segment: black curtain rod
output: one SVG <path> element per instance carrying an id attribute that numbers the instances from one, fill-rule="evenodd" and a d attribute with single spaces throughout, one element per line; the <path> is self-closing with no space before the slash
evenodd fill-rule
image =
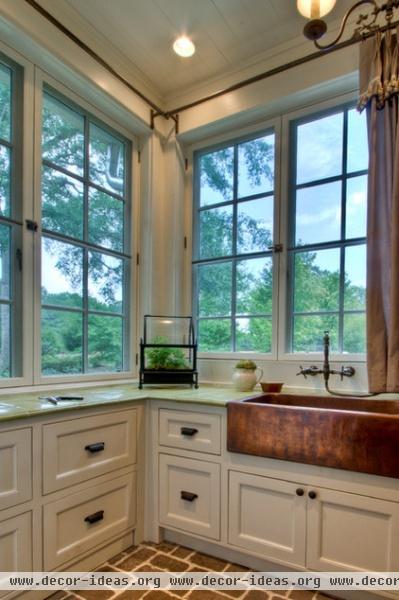
<path id="1" fill-rule="evenodd" d="M 25 0 L 29 5 L 37 11 L 109 72 L 144 101 L 148 104 L 155 113 L 153 113 L 151 123 L 155 116 L 162 116 L 166 118 L 172 118 L 182 112 L 200 105 L 204 103 L 250 85 L 284 72 L 291 69 L 308 63 L 312 61 L 360 42 L 374 36 L 377 31 L 372 31 L 357 37 L 353 37 L 336 45 L 324 50 L 319 50 L 303 57 L 294 60 L 249 78 L 197 100 L 166 111 L 164 111 L 122 76 L 108 63 L 50 13 L 34 0 Z M 399 20 L 378 28 L 378 31 L 383 32 L 395 28 L 399 25 Z"/>
<path id="2" fill-rule="evenodd" d="M 164 116 L 164 111 L 156 104 L 117 72 L 114 68 L 77 36 L 50 13 L 34 0 L 25 0 L 28 4 L 50 22 L 59 30 L 70 39 L 108 71 L 144 101 L 154 110 Z"/>

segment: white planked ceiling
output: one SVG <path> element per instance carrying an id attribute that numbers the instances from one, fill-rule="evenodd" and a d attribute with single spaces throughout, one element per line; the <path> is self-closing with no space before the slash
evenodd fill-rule
<path id="1" fill-rule="evenodd" d="M 86 43 L 90 44 L 91 36 L 101 48 L 101 56 L 119 56 L 130 70 L 160 97 L 167 98 L 180 94 L 186 90 L 238 71 L 242 67 L 257 63 L 275 48 L 301 37 L 305 20 L 297 13 L 295 0 L 39 0 L 42 5 L 79 35 L 87 31 Z M 182 59 L 175 55 L 171 47 L 174 39 L 182 34 L 186 34 L 196 43 L 196 54 L 188 59 Z M 352 4 L 352 0 L 338 0 L 336 7 L 327 19 L 335 21 Z M 309 51 L 313 51 L 313 47 L 309 42 Z"/>

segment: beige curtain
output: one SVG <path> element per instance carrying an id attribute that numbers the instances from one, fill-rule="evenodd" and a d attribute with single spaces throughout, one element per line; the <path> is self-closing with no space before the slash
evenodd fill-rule
<path id="1" fill-rule="evenodd" d="M 389 31 L 383 36 L 379 34 L 361 44 L 360 57 L 360 91 L 359 109 L 367 109 L 369 144 L 368 222 L 367 275 L 367 344 L 369 389 L 373 392 L 399 392 L 399 153 L 398 98 L 399 89 L 398 74 L 398 31 L 395 35 Z"/>

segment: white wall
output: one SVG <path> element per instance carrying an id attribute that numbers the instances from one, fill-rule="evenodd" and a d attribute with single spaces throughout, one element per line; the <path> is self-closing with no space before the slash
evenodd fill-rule
<path id="1" fill-rule="evenodd" d="M 184 159 L 189 158 L 191 145 L 221 134 L 234 134 L 237 128 L 264 120 L 277 114 L 355 89 L 357 85 L 357 47 L 352 47 L 275 76 L 181 113 L 178 140 L 174 134 L 173 122 L 157 118 L 155 133 L 149 129 L 150 109 L 145 103 L 71 41 L 64 36 L 22 0 L 0 0 L 0 33 L 4 42 L 22 53 L 42 68 L 101 108 L 111 112 L 111 116 L 141 137 L 141 176 L 140 181 L 141 213 L 140 217 L 141 233 L 140 289 L 139 294 L 141 314 L 147 313 L 182 314 L 190 311 L 189 270 L 186 263 L 190 253 L 184 250 L 184 236 L 191 240 L 191 163 L 186 173 Z M 296 378 L 297 362 L 258 361 L 265 372 L 265 379 L 283 381 L 290 385 L 314 386 L 316 382 L 310 378 L 306 381 Z M 230 381 L 234 360 L 200 359 L 200 379 L 210 381 Z M 365 365 L 358 363 L 356 377 L 342 384 L 334 381 L 334 385 L 362 389 L 366 388 Z M 295 58 L 295 52 L 303 54 L 304 46 L 279 54 L 269 65 L 274 66 Z M 311 53 L 313 49 L 310 44 L 305 53 Z"/>

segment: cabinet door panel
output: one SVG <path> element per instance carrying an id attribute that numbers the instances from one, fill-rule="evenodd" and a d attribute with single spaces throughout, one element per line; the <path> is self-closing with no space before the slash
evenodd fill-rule
<path id="1" fill-rule="evenodd" d="M 44 494 L 52 492 L 132 464 L 136 462 L 136 410 L 130 410 L 78 419 L 64 420 L 60 422 L 48 424 L 43 427 L 43 482 Z"/>
<path id="2" fill-rule="evenodd" d="M 307 548 L 307 568 L 318 570 L 344 570 L 399 571 L 399 505 L 392 502 L 324 489 L 316 489 L 316 499 L 308 501 Z"/>
<path id="3" fill-rule="evenodd" d="M 188 411 L 182 411 L 166 409 L 160 409 L 159 414 L 159 441 L 160 445 L 212 454 L 220 454 L 221 444 L 220 435 L 220 416 L 213 414 L 205 414 Z"/>
<path id="4" fill-rule="evenodd" d="M 44 568 L 50 570 L 76 557 L 99 544 L 105 543 L 114 536 L 134 526 L 136 519 L 136 493 L 135 472 L 68 496 L 47 504 L 43 508 L 43 527 L 45 543 L 44 548 Z"/>
<path id="5" fill-rule="evenodd" d="M 218 464 L 161 454 L 159 468 L 160 496 L 159 500 L 160 520 L 163 525 L 170 526 L 209 538 L 220 540 L 220 468 Z"/>
<path id="6" fill-rule="evenodd" d="M 272 560 L 284 561 L 294 565 L 305 566 L 306 501 L 306 495 L 298 496 L 295 491 L 301 486 L 292 483 L 261 476 L 245 474 L 240 472 L 230 471 L 229 476 L 229 542 L 234 545 L 257 553 Z"/>
<path id="7" fill-rule="evenodd" d="M 20 429 L 22 430 L 8 431 L 0 433 L 0 510 L 12 506 L 16 505 L 31 499 L 32 493 L 32 469 L 31 460 L 32 452 L 31 429 Z"/>
<path id="8" fill-rule="evenodd" d="M 31 511 L 0 522 L 0 571 L 5 572 L 31 572 L 33 567 L 32 560 L 32 516 Z M 0 591 L 0 597 L 8 595 L 10 591 Z"/>

